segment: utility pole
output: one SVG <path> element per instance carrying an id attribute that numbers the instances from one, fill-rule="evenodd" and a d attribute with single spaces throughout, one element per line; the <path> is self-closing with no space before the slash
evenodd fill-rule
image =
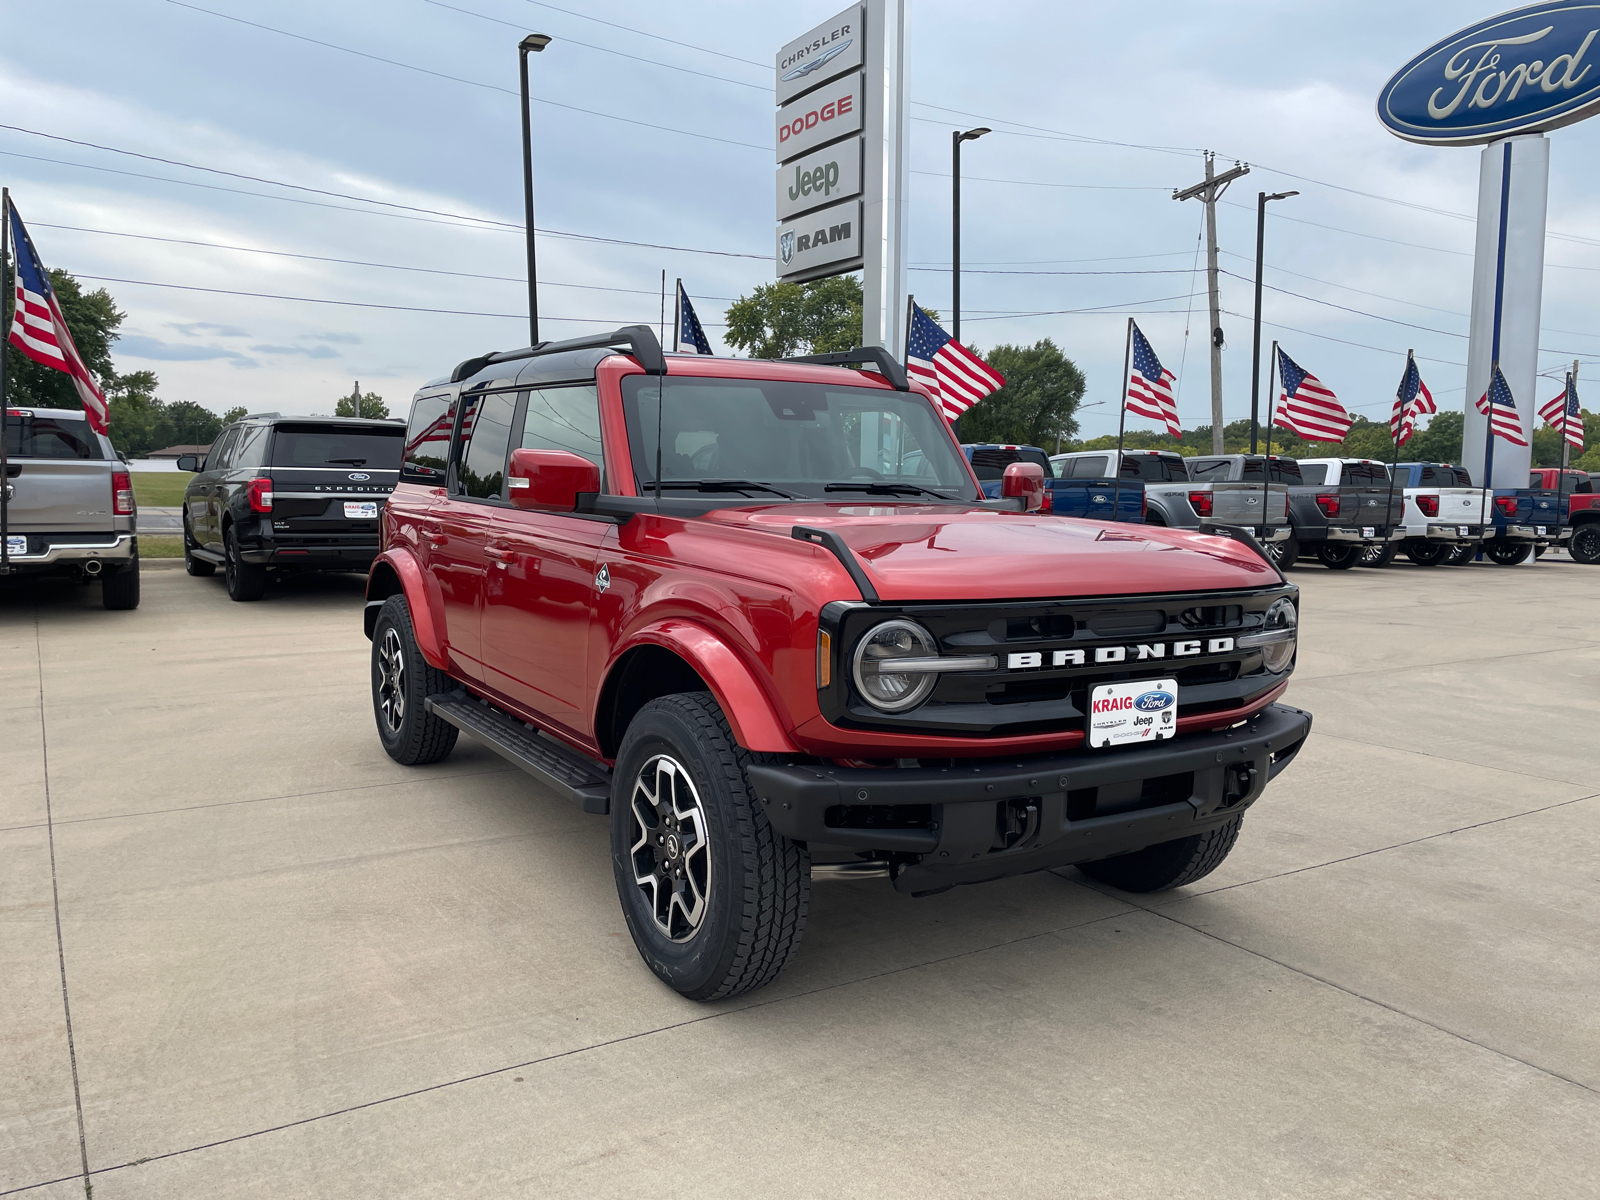
<path id="1" fill-rule="evenodd" d="M 1205 178 L 1202 182 L 1183 190 L 1174 190 L 1173 199 L 1181 201 L 1193 198 L 1200 198 L 1205 206 L 1205 223 L 1207 244 L 1209 308 L 1211 332 L 1211 357 L 1210 361 L 1213 453 L 1221 455 L 1224 451 L 1221 358 L 1223 332 L 1220 323 L 1219 273 L 1215 210 L 1216 202 L 1232 181 L 1249 173 L 1249 165 L 1240 163 L 1218 177 L 1214 172 L 1214 152 L 1205 151 Z"/>

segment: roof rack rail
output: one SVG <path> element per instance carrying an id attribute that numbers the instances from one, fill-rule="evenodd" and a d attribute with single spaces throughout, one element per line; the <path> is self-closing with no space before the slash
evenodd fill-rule
<path id="1" fill-rule="evenodd" d="M 552 342 L 548 341 L 517 350 L 490 353 L 462 361 L 452 372 L 450 382 L 457 383 L 469 378 L 488 365 L 576 350 L 608 348 L 626 344 L 631 355 L 637 359 L 648 375 L 666 375 L 665 359 L 655 333 L 646 325 L 632 325 L 606 333 Z"/>
<path id="2" fill-rule="evenodd" d="M 843 366 L 867 365 L 873 367 L 889 381 L 896 390 L 905 391 L 910 390 L 904 367 L 883 347 L 858 347 L 848 351 L 787 358 L 783 360 L 788 362 Z"/>

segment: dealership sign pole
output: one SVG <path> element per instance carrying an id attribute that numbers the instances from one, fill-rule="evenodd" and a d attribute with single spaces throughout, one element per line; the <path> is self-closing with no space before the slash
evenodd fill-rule
<path id="1" fill-rule="evenodd" d="M 863 271 L 863 346 L 882 346 L 897 354 L 902 343 L 906 288 L 904 241 L 907 189 L 907 113 L 904 98 L 905 0 L 870 0 L 850 7 L 784 46 L 776 56 L 776 271 L 778 280 L 798 283 L 856 271 Z"/>
<path id="2" fill-rule="evenodd" d="M 1531 446 L 1494 445 L 1488 431 L 1489 416 L 1479 412 L 1475 401 L 1487 391 L 1496 361 L 1510 389 L 1524 430 L 1534 429 L 1550 144 L 1543 134 L 1600 112 L 1600 4 L 1565 1 L 1520 8 L 1477 23 L 1437 43 L 1405 65 L 1382 89 L 1377 106 L 1379 120 L 1393 134 L 1411 142 L 1448 146 L 1482 145 L 1466 395 L 1463 461 L 1481 487 L 1525 487 L 1531 460 Z"/>

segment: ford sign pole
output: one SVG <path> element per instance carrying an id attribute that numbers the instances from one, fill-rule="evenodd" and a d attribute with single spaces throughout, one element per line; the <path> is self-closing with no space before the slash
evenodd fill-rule
<path id="1" fill-rule="evenodd" d="M 547 35 L 537 33 L 526 35 L 519 44 L 520 91 L 521 101 L 524 199 L 525 203 L 525 233 L 530 332 L 530 347 L 539 345 L 533 188 L 531 157 L 531 120 L 527 57 L 530 52 L 541 52 L 553 39 Z"/>

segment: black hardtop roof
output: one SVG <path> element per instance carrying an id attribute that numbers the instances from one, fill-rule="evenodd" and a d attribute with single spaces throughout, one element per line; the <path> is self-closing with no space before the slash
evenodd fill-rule
<path id="1" fill-rule="evenodd" d="M 234 424 L 254 423 L 275 425 L 280 424 L 324 424 L 334 426 L 354 426 L 395 425 L 404 427 L 405 421 L 399 418 L 380 418 L 344 417 L 272 413 L 270 414 L 252 414 L 238 419 Z"/>

